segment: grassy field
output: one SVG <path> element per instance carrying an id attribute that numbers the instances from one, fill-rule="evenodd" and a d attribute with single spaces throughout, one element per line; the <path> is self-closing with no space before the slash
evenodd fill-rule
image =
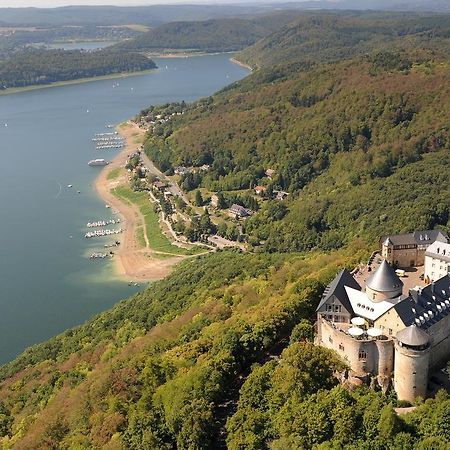
<path id="1" fill-rule="evenodd" d="M 118 167 L 117 167 L 113 169 L 109 171 L 109 172 L 107 175 L 107 180 L 114 180 L 118 178 L 120 174 L 121 169 Z"/>
<path id="2" fill-rule="evenodd" d="M 113 191 L 114 195 L 129 204 L 135 205 L 139 207 L 140 211 L 144 218 L 146 235 L 151 249 L 157 251 L 165 252 L 175 255 L 190 255 L 198 253 L 205 250 L 200 248 L 194 248 L 189 250 L 172 245 L 169 239 L 161 231 L 158 220 L 158 215 L 154 210 L 153 204 L 149 201 L 147 192 L 133 192 L 130 188 L 123 186 L 118 186 Z M 138 236 L 137 236 L 140 246 L 143 242 L 143 248 L 145 246 L 144 228 L 140 233 L 138 228 Z"/>

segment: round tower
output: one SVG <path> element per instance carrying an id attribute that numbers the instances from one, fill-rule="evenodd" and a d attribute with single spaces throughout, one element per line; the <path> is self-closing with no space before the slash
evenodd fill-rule
<path id="1" fill-rule="evenodd" d="M 403 283 L 397 275 L 392 267 L 384 259 L 377 270 L 367 279 L 366 286 L 366 293 L 369 299 L 374 302 L 380 302 L 384 300 L 396 298 L 402 294 L 403 287 Z"/>
<path id="2" fill-rule="evenodd" d="M 415 325 L 411 325 L 397 333 L 396 337 L 394 371 L 394 387 L 399 400 L 404 400 L 413 402 L 416 397 L 426 397 L 427 393 L 430 339 L 428 334 Z"/>

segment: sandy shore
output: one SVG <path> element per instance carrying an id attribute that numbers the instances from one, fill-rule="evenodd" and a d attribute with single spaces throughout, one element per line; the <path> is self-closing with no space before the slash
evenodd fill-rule
<path id="1" fill-rule="evenodd" d="M 247 69 L 251 71 L 253 71 L 253 68 L 250 66 L 234 58 L 230 58 L 230 61 L 235 64 L 239 66 Z"/>
<path id="2" fill-rule="evenodd" d="M 100 173 L 95 182 L 95 187 L 98 194 L 112 209 L 118 211 L 122 218 L 125 231 L 120 236 L 121 245 L 115 249 L 114 259 L 118 277 L 131 281 L 155 281 L 163 278 L 171 272 L 174 265 L 184 258 L 182 257 L 170 257 L 158 258 L 157 254 L 148 248 L 140 248 L 136 238 L 137 227 L 143 226 L 143 219 L 138 207 L 123 202 L 110 191 L 118 186 L 128 183 L 127 172 L 123 169 L 127 159 L 127 155 L 135 151 L 143 141 L 145 132 L 134 124 L 128 123 L 118 128 L 120 135 L 126 139 L 126 144 L 123 149 Z M 108 179 L 108 174 L 115 169 L 121 170 L 119 176 L 113 179 Z"/>

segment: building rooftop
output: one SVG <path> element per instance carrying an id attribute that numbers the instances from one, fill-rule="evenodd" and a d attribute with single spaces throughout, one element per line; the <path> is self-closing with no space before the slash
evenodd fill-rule
<path id="1" fill-rule="evenodd" d="M 416 231 L 412 233 L 384 236 L 381 238 L 381 242 L 383 242 L 383 245 L 389 245 L 387 241 L 388 239 L 391 245 L 397 246 L 402 245 L 429 245 L 437 241 L 444 242 L 448 242 L 449 238 L 445 233 L 440 230 L 423 230 L 421 231 Z"/>
<path id="2" fill-rule="evenodd" d="M 363 317 L 371 321 L 375 321 L 376 320 L 388 311 L 395 306 L 399 299 L 390 299 L 377 302 L 374 302 L 369 299 L 366 293 L 359 290 L 356 290 L 349 287 L 345 287 L 346 292 L 352 307 L 354 313 L 358 316 Z"/>
<path id="3" fill-rule="evenodd" d="M 414 324 L 425 330 L 432 326 L 448 315 L 450 314 L 450 275 L 446 275 L 433 283 L 419 290 L 411 290 L 409 296 L 394 306 L 399 316 L 405 325 L 409 326 Z"/>
<path id="4" fill-rule="evenodd" d="M 383 260 L 378 269 L 367 279 L 366 286 L 375 291 L 380 292 L 390 292 L 398 290 L 399 288 L 403 288 L 403 283 L 400 279 L 396 274 L 394 269 L 384 260 Z"/>
<path id="5" fill-rule="evenodd" d="M 345 309 L 351 313 L 354 313 L 345 288 L 350 287 L 356 290 L 360 291 L 361 287 L 347 269 L 342 269 L 328 286 L 325 290 L 321 300 L 317 309 L 318 311 L 323 305 L 330 297 L 334 296 L 339 299 Z"/>
<path id="6" fill-rule="evenodd" d="M 416 347 L 425 346 L 429 343 L 430 339 L 429 335 L 424 331 L 415 325 L 411 325 L 402 330 L 398 332 L 396 336 L 397 340 L 403 344 L 410 346 Z"/>

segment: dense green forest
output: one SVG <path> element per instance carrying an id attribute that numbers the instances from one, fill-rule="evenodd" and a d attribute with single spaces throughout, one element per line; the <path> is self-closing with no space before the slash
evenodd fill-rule
<path id="1" fill-rule="evenodd" d="M 295 16 L 292 12 L 265 15 L 251 19 L 229 18 L 190 22 L 175 22 L 164 24 L 130 40 L 117 44 L 115 48 L 124 50 L 141 51 L 150 51 L 170 49 L 176 49 L 212 52 L 234 51 L 243 49 L 292 21 Z"/>
<path id="2" fill-rule="evenodd" d="M 238 56 L 239 60 L 256 67 L 270 66 L 276 64 L 283 64 L 288 61 L 303 62 L 307 63 L 314 62 L 336 61 L 365 54 L 378 49 L 410 48 L 415 49 L 430 47 L 434 50 L 442 50 L 449 51 L 449 41 L 450 23 L 448 15 L 441 15 L 371 12 L 354 12 L 341 13 L 303 13 L 300 18 L 241 52 Z"/>
<path id="3" fill-rule="evenodd" d="M 0 63 L 0 87 L 3 89 L 33 85 L 46 84 L 54 82 L 72 80 L 118 73 L 140 71 L 156 68 L 155 63 L 150 59 L 142 55 L 132 53 L 124 54 L 107 50 L 103 50 L 92 52 L 76 50 L 67 51 L 63 50 L 52 50 L 30 49 L 14 55 Z"/>
<path id="4" fill-rule="evenodd" d="M 244 234 L 255 249 L 273 251 L 302 251 L 317 247 L 324 249 L 338 248 L 357 235 L 374 241 L 382 234 L 431 227 L 449 228 L 449 186 L 446 182 L 450 142 L 449 123 L 450 67 L 448 60 L 450 39 L 442 31 L 428 41 L 427 48 L 416 43 L 418 25 L 416 16 L 411 32 L 382 48 L 379 39 L 364 55 L 353 57 L 353 38 L 343 46 L 343 41 L 330 39 L 323 54 L 310 47 L 311 62 L 293 50 L 292 61 L 281 65 L 268 65 L 216 95 L 193 104 L 182 116 L 153 128 L 149 134 L 145 148 L 150 157 L 164 170 L 170 171 L 172 167 L 211 164 L 211 170 L 181 184 L 187 191 L 199 188 L 226 193 L 241 192 L 262 183 L 272 190 L 280 189 L 291 193 L 283 203 L 269 200 L 259 204 L 259 211 L 243 225 Z M 354 18 L 327 15 L 308 16 L 307 23 L 316 23 L 324 36 L 353 23 Z M 439 23 L 440 29 L 450 26 L 450 19 L 425 17 L 423 28 L 428 29 L 430 23 Z M 276 32 L 273 38 L 272 52 L 276 53 L 281 44 Z M 364 18 L 358 28 L 370 29 L 372 19 Z M 269 178 L 264 171 L 274 169 L 274 175 Z M 287 29 L 298 29 L 290 24 Z"/>
<path id="5" fill-rule="evenodd" d="M 305 255 L 257 255 L 226 252 L 183 263 L 173 275 L 83 325 L 28 350 L 16 360 L 0 369 L 0 443 L 4 449 L 68 448 L 161 449 L 238 449 L 292 449 L 305 448 L 392 449 L 444 449 L 449 436 L 450 398 L 442 393 L 434 400 L 426 400 L 414 413 L 399 417 L 394 414 L 395 398 L 361 388 L 349 392 L 339 386 L 333 373 L 345 368 L 332 352 L 310 344 L 312 328 L 309 322 L 325 285 L 340 267 L 351 267 L 368 254 L 368 247 L 355 240 L 351 249 L 328 254 L 312 253 Z"/>

